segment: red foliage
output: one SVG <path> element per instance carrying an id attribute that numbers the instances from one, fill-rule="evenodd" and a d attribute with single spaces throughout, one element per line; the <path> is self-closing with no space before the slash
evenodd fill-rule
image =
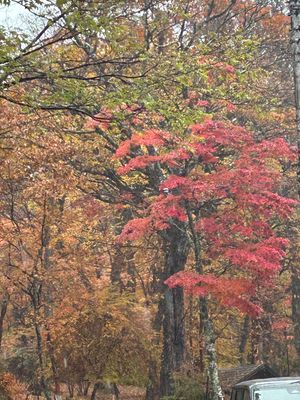
<path id="1" fill-rule="evenodd" d="M 127 223 L 120 236 L 119 237 L 119 241 L 123 241 L 124 237 L 127 240 L 135 240 L 139 238 L 149 231 L 151 224 L 151 219 L 149 218 L 135 218 L 137 219 L 133 219 Z"/>
<path id="2" fill-rule="evenodd" d="M 255 286 L 245 279 L 232 279 L 217 277 L 211 274 L 201 275 L 197 273 L 189 271 L 181 272 L 177 273 L 167 279 L 165 283 L 171 288 L 178 286 L 183 287 L 189 294 L 203 297 L 209 294 L 214 296 L 219 302 L 223 306 L 236 308 L 243 312 L 253 315 L 257 315 L 261 311 L 260 307 L 250 301 L 250 297 L 255 293 Z"/>
<path id="3" fill-rule="evenodd" d="M 135 147 L 142 146 L 152 146 L 159 147 L 165 144 L 171 135 L 166 132 L 160 130 L 154 129 L 145 131 L 142 135 L 135 134 L 128 140 L 123 141 L 117 150 L 115 154 L 117 158 L 123 157 L 129 154 L 131 149 Z"/>
<path id="4" fill-rule="evenodd" d="M 268 285 L 280 268 L 287 240 L 277 237 L 271 226 L 271 219 L 287 218 L 295 205 L 296 201 L 280 196 L 276 191 L 280 183 L 281 175 L 279 164 L 295 159 L 295 154 L 284 139 L 266 140 L 259 143 L 255 141 L 252 134 L 243 128 L 226 123 L 208 120 L 203 123 L 190 126 L 184 137 L 159 130 L 148 130 L 141 134 L 134 134 L 131 139 L 125 140 L 116 152 L 118 158 L 127 157 L 126 164 L 119 168 L 119 173 L 126 174 L 143 170 L 144 174 L 153 174 L 154 166 L 160 171 L 165 180 L 157 179 L 156 187 L 151 180 L 152 190 L 150 197 L 147 189 L 144 193 L 143 205 L 148 204 L 144 209 L 141 218 L 130 221 L 123 230 L 119 240 L 136 240 L 145 234 L 164 230 L 177 221 L 187 222 L 187 205 L 192 216 L 194 228 L 200 233 L 203 251 L 212 266 L 215 262 L 229 266 L 227 276 L 218 278 L 210 273 L 203 275 L 187 272 L 180 273 L 168 279 L 167 284 L 171 287 L 180 285 L 192 294 L 202 296 L 209 293 L 216 297 L 221 305 L 239 308 L 242 312 L 259 313 L 259 307 L 250 301 L 249 296 L 254 293 L 256 283 Z M 219 66 L 226 69 L 231 72 L 230 66 Z"/>
<path id="5" fill-rule="evenodd" d="M 149 165 L 160 161 L 162 157 L 158 156 L 144 155 L 142 156 L 137 156 L 131 159 L 126 165 L 119 168 L 118 171 L 119 174 L 126 174 L 131 171 L 142 169 L 143 169 Z"/>
<path id="6" fill-rule="evenodd" d="M 205 100 L 201 100 L 197 101 L 196 105 L 200 107 L 205 107 L 209 106 L 209 102 Z"/>
<path id="7" fill-rule="evenodd" d="M 180 199 L 181 201 L 181 196 L 178 196 L 171 194 L 167 195 L 161 195 L 157 197 L 156 201 L 150 206 L 151 212 L 150 214 L 154 223 L 161 222 L 167 227 L 170 218 L 174 218 L 180 221 L 186 221 L 186 215 L 185 210 L 182 205 Z"/>
<path id="8" fill-rule="evenodd" d="M 290 327 L 291 323 L 289 320 L 285 319 L 282 319 L 277 321 L 272 324 L 272 329 L 278 331 L 285 331 Z"/>
<path id="9" fill-rule="evenodd" d="M 160 186 L 160 190 L 164 190 L 166 189 L 170 190 L 174 189 L 178 187 L 181 187 L 185 185 L 190 185 L 190 183 L 191 183 L 189 179 L 185 177 L 174 175 L 170 175 Z"/>
<path id="10" fill-rule="evenodd" d="M 200 136 L 201 138 L 205 140 L 206 145 L 214 146 L 215 147 L 220 145 L 227 146 L 232 149 L 238 150 L 248 145 L 253 143 L 253 139 L 251 134 L 242 127 L 225 124 L 226 123 L 211 120 L 207 120 L 204 124 L 195 124 L 190 127 L 191 131 L 196 135 Z"/>
<path id="11" fill-rule="evenodd" d="M 93 129 L 99 128 L 104 130 L 108 129 L 112 120 L 113 116 L 112 112 L 106 108 L 103 108 L 100 112 L 91 118 L 88 119 L 86 124 L 86 128 L 95 130 Z"/>

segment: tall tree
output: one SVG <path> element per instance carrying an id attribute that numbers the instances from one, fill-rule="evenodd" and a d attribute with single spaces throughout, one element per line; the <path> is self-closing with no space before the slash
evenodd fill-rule
<path id="1" fill-rule="evenodd" d="M 291 37 L 293 61 L 294 79 L 294 87 L 296 115 L 297 136 L 298 158 L 297 172 L 298 182 L 298 199 L 300 194 L 300 117 L 300 1 L 296 0 L 290 0 L 289 2 L 291 19 Z M 292 314 L 294 326 L 295 345 L 299 355 L 300 355 L 300 259 L 297 257 L 292 267 Z"/>

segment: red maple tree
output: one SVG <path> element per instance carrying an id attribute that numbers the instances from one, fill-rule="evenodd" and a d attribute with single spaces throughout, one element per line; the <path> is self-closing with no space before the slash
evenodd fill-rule
<path id="1" fill-rule="evenodd" d="M 282 165 L 293 160 L 295 156 L 292 150 L 284 139 L 278 138 L 271 140 L 255 141 L 253 134 L 242 127 L 223 122 L 208 120 L 203 123 L 189 126 L 183 134 L 179 134 L 156 129 L 138 130 L 128 139 L 124 140 L 116 151 L 115 156 L 122 163 L 117 172 L 122 176 L 127 175 L 127 181 L 141 179 L 144 183 L 147 176 L 148 182 L 140 185 L 139 202 L 135 211 L 136 217 L 127 223 L 120 236 L 121 241 L 137 239 L 146 234 L 157 232 L 162 234 L 173 224 L 181 222 L 190 235 L 198 235 L 201 249 L 201 257 L 205 262 L 205 267 L 197 271 L 181 271 L 167 279 L 166 283 L 170 287 L 181 286 L 191 293 L 200 296 L 211 294 L 223 305 L 237 308 L 244 312 L 256 314 L 261 308 L 250 300 L 256 298 L 257 282 L 268 285 L 279 270 L 288 240 L 278 236 L 272 226 L 272 222 L 286 218 L 293 208 L 295 201 L 278 194 L 282 177 Z"/>

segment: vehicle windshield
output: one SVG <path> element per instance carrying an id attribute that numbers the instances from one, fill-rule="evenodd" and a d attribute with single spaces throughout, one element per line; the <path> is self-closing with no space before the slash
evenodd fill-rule
<path id="1" fill-rule="evenodd" d="M 277 385 L 268 385 L 255 387 L 253 393 L 253 400 L 300 400 L 300 382 L 296 382 L 294 383 L 285 384 Z"/>

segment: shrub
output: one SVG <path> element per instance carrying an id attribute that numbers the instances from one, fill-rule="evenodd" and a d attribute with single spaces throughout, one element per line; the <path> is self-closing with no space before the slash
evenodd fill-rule
<path id="1" fill-rule="evenodd" d="M 173 396 L 168 396 L 163 398 L 163 400 L 204 400 L 205 396 L 203 389 L 203 387 L 201 383 L 197 377 L 189 377 L 183 376 L 185 377 L 180 377 L 176 379 L 175 384 L 175 392 Z"/>

